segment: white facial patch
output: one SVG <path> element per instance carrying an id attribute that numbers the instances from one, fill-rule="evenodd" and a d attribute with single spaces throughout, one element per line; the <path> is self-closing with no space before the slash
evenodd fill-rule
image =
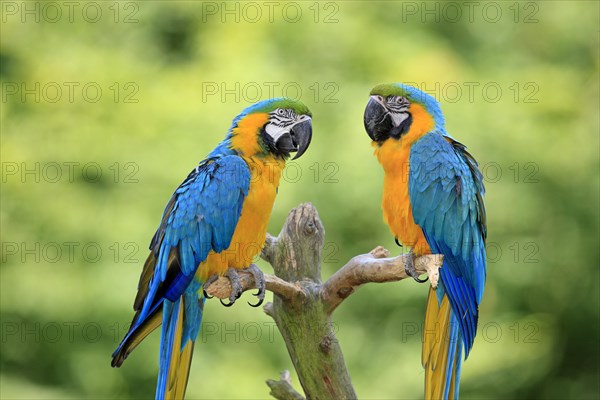
<path id="1" fill-rule="evenodd" d="M 393 120 L 395 126 L 400 126 L 401 123 L 408 118 L 409 114 L 404 112 L 398 113 L 390 112 L 390 114 Z"/>
<path id="2" fill-rule="evenodd" d="M 276 143 L 281 136 L 289 132 L 289 127 L 275 125 L 273 122 L 269 122 L 265 127 L 265 130 L 268 135 L 272 137 L 275 143 Z"/>

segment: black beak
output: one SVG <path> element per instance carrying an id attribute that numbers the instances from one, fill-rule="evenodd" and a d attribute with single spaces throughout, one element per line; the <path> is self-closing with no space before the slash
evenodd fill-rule
<path id="1" fill-rule="evenodd" d="M 389 134 L 393 127 L 393 123 L 392 118 L 385 106 L 380 96 L 371 96 L 371 97 L 366 107 L 364 115 L 364 125 L 367 132 L 371 139 L 374 141 L 380 142 L 386 140 L 389 136 Z"/>
<path id="2" fill-rule="evenodd" d="M 297 153 L 292 159 L 297 159 L 301 157 L 309 147 L 312 137 L 312 119 L 308 119 L 304 121 L 297 124 L 292 128 L 291 133 L 292 139 L 296 142 L 297 146 Z"/>
<path id="3" fill-rule="evenodd" d="M 279 150 L 285 153 L 296 152 L 296 154 L 292 159 L 297 159 L 303 155 L 309 146 L 312 136 L 312 124 L 311 119 L 307 119 L 301 122 L 300 122 L 293 126 L 289 133 L 283 135 L 278 139 L 276 146 Z"/>

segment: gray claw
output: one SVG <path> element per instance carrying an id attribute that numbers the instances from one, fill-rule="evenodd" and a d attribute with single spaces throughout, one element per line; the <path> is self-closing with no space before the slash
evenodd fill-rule
<path id="1" fill-rule="evenodd" d="M 220 303 L 226 307 L 231 307 L 241 295 L 243 291 L 239 279 L 236 269 L 229 267 L 225 275 L 229 279 L 231 287 L 231 293 L 229 297 L 229 303 L 225 303 L 221 298 Z"/>
<path id="2" fill-rule="evenodd" d="M 209 295 L 208 294 L 204 288 L 209 286 L 217 280 L 218 280 L 219 276 L 218 274 L 213 274 L 212 276 L 208 278 L 206 282 L 204 283 L 202 288 L 204 297 L 208 299 L 210 299 L 214 297 Z"/>
<path id="3" fill-rule="evenodd" d="M 252 307 L 259 307 L 263 303 L 265 296 L 265 288 L 266 286 L 263 272 L 254 264 L 251 264 L 247 269 L 253 276 L 258 292 L 254 295 L 258 297 L 258 302 L 255 304 L 247 303 Z"/>
<path id="4" fill-rule="evenodd" d="M 424 283 L 428 281 L 428 277 L 424 279 L 419 278 L 419 274 L 416 270 L 415 266 L 415 262 L 414 262 L 416 257 L 414 253 L 413 249 L 411 249 L 408 254 L 408 259 L 406 263 L 405 270 L 406 273 L 413 278 L 416 282 L 420 283 Z"/>

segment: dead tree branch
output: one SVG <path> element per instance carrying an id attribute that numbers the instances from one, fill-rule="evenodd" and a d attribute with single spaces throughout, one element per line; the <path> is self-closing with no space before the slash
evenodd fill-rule
<path id="1" fill-rule="evenodd" d="M 266 381 L 271 390 L 270 395 L 276 399 L 281 400 L 305 400 L 303 396 L 294 389 L 291 382 L 290 372 L 288 370 L 284 370 L 280 375 L 280 380 L 276 381 L 270 379 Z"/>
<path id="2" fill-rule="evenodd" d="M 354 257 L 323 284 L 321 280 L 321 258 L 325 232 L 317 211 L 309 202 L 299 206 L 290 212 L 278 237 L 268 235 L 261 257 L 272 265 L 276 275 L 265 275 L 266 289 L 274 293 L 273 302 L 266 303 L 263 310 L 274 319 L 283 338 L 307 399 L 356 399 L 357 397 L 347 370 L 340 346 L 332 328 L 331 314 L 344 300 L 364 284 L 398 281 L 406 278 L 405 266 L 409 255 L 389 257 L 389 252 L 380 246 L 369 253 Z M 304 397 L 292 387 L 288 371 L 284 371 L 278 381 L 267 380 L 273 397 L 280 400 L 300 400 Z M 419 273 L 428 274 L 432 287 L 436 287 L 443 259 L 442 255 L 430 255 L 415 258 L 415 268 Z M 231 291 L 229 279 L 221 277 L 205 289 L 208 294 L 221 298 L 228 298 Z M 239 277 L 244 291 L 256 287 L 251 272 L 239 271 Z"/>
<path id="3" fill-rule="evenodd" d="M 322 296 L 327 312 L 332 313 L 342 301 L 352 294 L 362 285 L 368 283 L 379 283 L 397 281 L 410 277 L 405 273 L 405 265 L 410 256 L 404 255 L 389 258 L 389 251 L 380 246 L 366 254 L 356 256 L 326 281 L 322 288 Z M 443 255 L 430 255 L 415 258 L 415 269 L 422 274 L 427 273 L 432 287 L 436 288 L 439 278 L 439 269 L 443 262 Z"/>

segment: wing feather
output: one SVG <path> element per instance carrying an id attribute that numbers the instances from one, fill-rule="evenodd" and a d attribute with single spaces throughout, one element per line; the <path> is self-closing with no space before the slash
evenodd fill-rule
<path id="1" fill-rule="evenodd" d="M 113 365 L 120 365 L 132 349 L 131 343 L 139 343 L 139 332 L 149 333 L 146 328 L 150 317 L 157 313 L 165 299 L 174 302 L 178 301 L 192 282 L 199 264 L 206 259 L 210 251 L 220 252 L 229 247 L 250 185 L 250 170 L 243 159 L 235 155 L 227 155 L 208 159 L 199 164 L 176 190 L 165 209 L 159 227 L 151 241 L 150 252 L 139 280 L 138 291 L 134 304 L 135 313 L 131 328 L 121 344 L 113 355 Z M 156 327 L 152 322 L 152 330 Z"/>
<path id="2" fill-rule="evenodd" d="M 482 295 L 485 276 L 485 244 L 486 230 L 485 223 L 484 188 L 481 174 L 473 157 L 466 151 L 465 146 L 437 132 L 431 132 L 420 139 L 412 146 L 410 156 L 409 193 L 415 222 L 421 227 L 432 252 L 444 254 L 444 264 L 441 270 L 441 283 L 437 298 L 441 300 L 446 294 L 452 309 L 458 320 L 467 355 L 472 346 L 476 331 L 478 315 L 478 305 Z"/>

